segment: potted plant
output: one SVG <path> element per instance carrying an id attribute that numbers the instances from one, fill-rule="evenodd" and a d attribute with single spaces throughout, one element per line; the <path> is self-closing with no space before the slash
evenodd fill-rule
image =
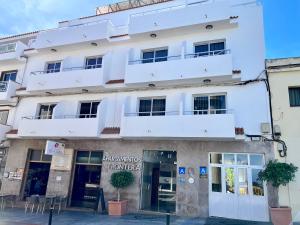
<path id="1" fill-rule="evenodd" d="M 120 216 L 126 214 L 127 210 L 127 205 L 128 201 L 126 200 L 120 200 L 120 190 L 125 188 L 131 185 L 134 181 L 134 176 L 132 172 L 128 171 L 119 171 L 121 172 L 116 172 L 111 175 L 111 179 L 110 182 L 113 187 L 117 189 L 117 200 L 107 202 L 109 207 L 108 206 L 109 215 L 116 216 Z"/>
<path id="2" fill-rule="evenodd" d="M 277 162 L 279 161 L 275 160 L 273 161 L 269 161 L 265 169 L 259 173 L 259 179 L 267 182 L 273 186 L 275 193 L 278 193 L 278 188 L 281 186 L 285 186 L 289 183 L 294 180 L 295 176 L 296 171 L 297 172 L 298 168 L 292 164 Z M 290 225 L 292 222 L 291 208 L 287 206 L 279 206 L 278 199 L 278 197 L 275 202 L 271 203 L 270 204 L 270 209 L 271 221 L 272 221 L 274 225 Z"/>

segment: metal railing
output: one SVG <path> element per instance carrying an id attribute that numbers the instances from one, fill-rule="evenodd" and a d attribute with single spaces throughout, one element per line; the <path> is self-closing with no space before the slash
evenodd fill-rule
<path id="1" fill-rule="evenodd" d="M 0 54 L 8 53 L 11 52 L 15 52 L 16 50 L 16 48 L 17 44 L 15 43 L 10 43 L 8 44 L 0 45 Z"/>
<path id="2" fill-rule="evenodd" d="M 221 50 L 216 50 L 212 51 L 200 52 L 188 54 L 185 54 L 185 58 L 190 58 L 205 57 L 212 56 L 223 55 L 228 54 L 230 53 L 230 49 L 225 49 Z"/>
<path id="3" fill-rule="evenodd" d="M 136 60 L 132 60 L 128 62 L 130 64 L 128 65 L 141 64 L 150 63 L 161 62 L 173 60 L 177 60 L 181 58 L 181 55 L 178 55 L 174 56 L 168 56 L 160 57 L 148 58 Z"/>
<path id="4" fill-rule="evenodd" d="M 9 81 L 0 81 L 0 92 L 6 92 L 7 90 Z"/>
<path id="5" fill-rule="evenodd" d="M 102 68 L 102 64 L 98 64 L 94 65 L 87 65 L 83 67 L 75 67 L 63 68 L 62 70 L 58 71 L 57 70 L 57 69 L 46 70 L 42 71 L 37 71 L 31 72 L 32 75 L 47 74 L 51 73 L 64 72 L 78 70 L 84 70 L 93 69 Z"/>
<path id="6" fill-rule="evenodd" d="M 201 115 L 218 114 L 232 114 L 233 112 L 233 110 L 229 109 L 208 109 L 206 110 L 196 110 L 188 111 L 184 111 L 184 115 Z"/>
<path id="7" fill-rule="evenodd" d="M 127 117 L 132 117 L 141 116 L 139 117 L 146 116 L 164 116 L 179 115 L 179 111 L 151 111 L 147 112 L 141 112 L 125 113 L 126 118 Z"/>
<path id="8" fill-rule="evenodd" d="M 53 115 L 46 115 L 30 116 L 22 117 L 22 119 L 35 120 L 52 119 L 78 119 L 93 118 L 97 118 L 97 114 L 78 114 L 74 115 L 58 115 L 54 117 Z"/>

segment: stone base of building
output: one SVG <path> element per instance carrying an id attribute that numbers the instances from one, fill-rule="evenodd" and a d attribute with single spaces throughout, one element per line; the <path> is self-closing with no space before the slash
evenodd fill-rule
<path id="1" fill-rule="evenodd" d="M 35 150 L 41 150 L 45 149 L 46 140 L 11 140 L 5 171 L 9 176 L 4 178 L 1 193 L 18 195 L 22 198 L 27 195 L 39 193 L 40 194 L 66 196 L 68 200 L 68 206 L 73 206 L 92 207 L 92 197 L 93 188 L 99 188 L 95 182 L 99 182 L 99 187 L 103 188 L 105 201 L 116 199 L 117 193 L 110 183 L 110 178 L 112 173 L 119 170 L 129 170 L 134 173 L 135 181 L 133 185 L 126 189 L 121 191 L 121 198 L 128 200 L 128 212 L 136 212 L 140 210 L 151 211 L 174 211 L 178 216 L 206 217 L 211 215 L 212 205 L 211 193 L 217 191 L 234 195 L 236 191 L 246 194 L 255 192 L 249 189 L 250 185 L 247 180 L 244 187 L 235 188 L 236 184 L 229 184 L 230 180 L 223 186 L 214 180 L 223 177 L 223 172 L 218 175 L 216 171 L 221 171 L 221 167 L 213 162 L 210 153 L 217 153 L 224 158 L 224 153 L 232 153 L 235 158 L 237 165 L 239 158 L 235 153 L 239 153 L 250 161 L 250 154 L 259 154 L 263 155 L 265 162 L 274 158 L 271 143 L 232 141 L 210 141 L 206 142 L 200 141 L 193 141 L 171 140 L 167 141 L 155 140 L 64 140 L 65 146 L 65 156 L 53 156 L 51 160 L 45 156 L 38 157 Z M 80 178 L 90 176 L 90 181 L 85 180 L 84 188 L 74 190 L 74 186 L 82 186 Z M 239 167 L 224 165 L 225 171 L 230 167 L 234 171 L 240 171 L 233 169 Z M 43 178 L 34 171 L 35 169 L 43 173 Z M 48 170 L 48 178 L 46 182 L 46 174 Z M 262 195 L 267 196 L 267 193 L 261 193 L 257 190 Z M 249 167 L 242 165 L 248 171 Z M 231 182 L 239 182 L 237 179 Z M 81 200 L 76 197 L 82 196 Z M 99 162 L 98 156 L 102 158 Z M 37 179 L 41 179 L 38 184 Z M 228 186 L 232 186 L 231 190 Z"/>

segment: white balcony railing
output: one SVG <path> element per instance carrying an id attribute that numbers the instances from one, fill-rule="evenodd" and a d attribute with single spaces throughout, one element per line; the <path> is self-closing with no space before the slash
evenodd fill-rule
<path id="1" fill-rule="evenodd" d="M 206 139 L 235 139 L 235 122 L 234 115 L 231 110 L 225 109 L 217 109 L 206 114 L 198 114 L 199 111 L 192 111 L 184 113 L 176 112 L 159 112 L 160 115 L 156 115 L 152 113 L 152 116 L 143 116 L 140 112 L 130 113 L 124 113 L 121 120 L 121 129 L 120 136 L 126 138 L 132 138 L 136 137 L 143 138 L 183 138 Z"/>
<path id="2" fill-rule="evenodd" d="M 173 60 L 177 60 L 181 58 L 181 55 L 176 55 L 178 56 L 171 56 L 161 57 L 149 58 L 134 60 L 129 61 L 128 63 L 129 65 L 140 64 L 150 63 L 161 62 Z"/>

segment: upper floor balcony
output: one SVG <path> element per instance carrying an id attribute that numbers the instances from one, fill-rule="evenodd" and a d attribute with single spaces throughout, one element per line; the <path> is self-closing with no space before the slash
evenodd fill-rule
<path id="1" fill-rule="evenodd" d="M 16 93 L 16 90 L 22 85 L 14 81 L 11 80 L 7 81 L 0 81 L 0 104 L 7 104 L 13 102 L 12 96 L 13 97 L 14 97 Z"/>
<path id="2" fill-rule="evenodd" d="M 192 83 L 196 80 L 201 81 L 208 79 L 218 81 L 227 81 L 232 79 L 233 71 L 233 64 L 232 55 L 229 49 L 223 49 L 225 50 L 220 50 L 197 53 L 182 54 L 178 55 L 143 59 L 129 61 L 126 71 L 125 80 L 125 84 L 129 85 L 146 84 L 159 82 L 162 83 L 172 84 L 172 82 Z"/>
<path id="3" fill-rule="evenodd" d="M 20 60 L 20 58 L 22 55 L 24 51 L 27 47 L 26 45 L 19 41 L 18 42 L 2 44 L 0 44 L 0 62 L 3 61 L 7 61 Z"/>
<path id="4" fill-rule="evenodd" d="M 204 1 L 199 1 L 201 2 L 170 7 L 131 15 L 129 23 L 129 35 L 141 34 L 142 33 L 147 33 L 165 30 L 183 28 L 189 26 L 201 25 L 208 24 L 214 24 L 220 22 L 226 22 L 230 25 L 230 7 L 228 2 L 221 2 L 207 3 Z"/>
<path id="5" fill-rule="evenodd" d="M 32 47 L 38 49 L 50 48 L 68 45 L 83 43 L 90 42 L 102 41 L 108 39 L 111 32 L 112 27 L 112 23 L 108 20 L 103 20 L 101 21 L 97 21 L 88 23 L 80 24 L 65 26 L 60 27 L 56 29 L 48 30 L 39 32 L 36 39 L 32 43 Z"/>
<path id="6" fill-rule="evenodd" d="M 40 114 L 35 116 L 23 117 L 19 124 L 18 135 L 25 138 L 99 138 L 101 133 L 104 128 L 106 112 L 106 100 L 102 100 L 97 106 L 97 110 L 86 113 L 68 114 L 72 112 L 76 112 L 75 107 L 76 103 L 72 102 L 64 101 L 59 103 L 53 107 L 53 113 Z"/>

